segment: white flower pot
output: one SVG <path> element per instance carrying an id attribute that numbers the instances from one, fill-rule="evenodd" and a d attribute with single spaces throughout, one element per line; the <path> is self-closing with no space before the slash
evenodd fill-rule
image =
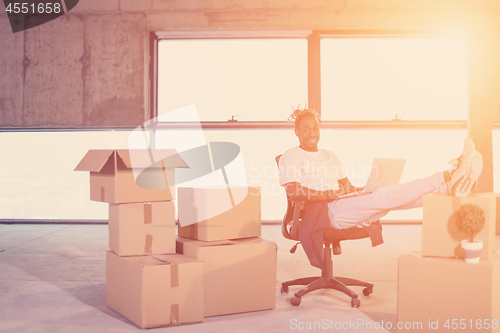
<path id="1" fill-rule="evenodd" d="M 483 242 L 479 240 L 471 242 L 467 240 L 462 240 L 461 245 L 465 252 L 465 261 L 469 263 L 475 263 L 479 262 L 481 253 L 481 249 L 483 248 Z"/>

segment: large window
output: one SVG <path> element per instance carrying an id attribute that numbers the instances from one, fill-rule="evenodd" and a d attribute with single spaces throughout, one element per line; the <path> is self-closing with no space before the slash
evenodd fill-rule
<path id="1" fill-rule="evenodd" d="M 465 122 L 468 117 L 468 90 L 467 47 L 464 41 L 455 36 L 414 36 L 374 35 L 370 37 L 351 35 L 333 35 L 326 32 L 310 32 L 309 37 L 267 38 L 164 38 L 158 42 L 158 77 L 155 103 L 158 115 L 190 105 L 196 105 L 201 122 L 225 122 L 229 120 L 244 122 L 286 121 L 292 107 L 307 104 L 322 114 L 323 126 L 336 127 L 330 122 L 349 121 L 389 121 L 396 120 L 427 122 L 420 127 L 432 126 L 430 122 L 441 121 L 441 126 L 457 127 L 456 122 Z M 395 127 L 405 127 L 404 123 L 393 123 Z M 177 121 L 192 121 L 182 118 Z"/>
<path id="2" fill-rule="evenodd" d="M 243 121 L 260 121 L 283 120 L 294 105 L 307 103 L 307 40 L 303 38 L 291 38 L 281 39 L 268 38 L 264 39 L 213 39 L 163 40 L 158 43 L 158 114 L 195 104 L 201 121 L 225 121 L 232 119 Z M 179 117 L 179 121 L 191 121 L 191 119 Z"/>
<path id="3" fill-rule="evenodd" d="M 433 120 L 467 120 L 468 105 L 467 52 L 465 43 L 458 38 L 322 38 L 321 43 L 321 107 L 323 120 L 360 120 L 364 121 L 375 120 L 389 121 L 395 119 L 428 121 Z"/>
<path id="4" fill-rule="evenodd" d="M 0 153 L 2 164 L 0 171 L 0 219 L 55 220 L 108 220 L 108 205 L 101 202 L 90 201 L 89 172 L 77 172 L 73 171 L 80 161 L 90 149 L 127 149 L 130 131 L 85 131 L 69 132 L 65 131 L 53 132 L 39 131 L 35 132 L 0 132 Z"/>

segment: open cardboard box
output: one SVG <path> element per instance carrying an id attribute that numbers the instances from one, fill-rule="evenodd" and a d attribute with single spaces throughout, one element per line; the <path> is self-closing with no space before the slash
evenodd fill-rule
<path id="1" fill-rule="evenodd" d="M 74 171 L 90 171 L 90 200 L 112 203 L 121 203 L 163 201 L 173 200 L 175 196 L 175 187 L 174 168 L 188 168 L 186 164 L 174 149 L 138 149 L 128 150 L 89 150 Z"/>
<path id="2" fill-rule="evenodd" d="M 106 252 L 106 291 L 107 305 L 142 328 L 148 328 L 199 322 L 203 321 L 204 316 L 203 309 L 203 262 L 180 254 L 164 255 L 121 257 L 111 251 Z"/>
<path id="3" fill-rule="evenodd" d="M 205 317 L 271 309 L 275 309 L 276 297 L 276 282 L 277 248 L 276 243 L 257 237 L 230 241 L 206 242 L 177 237 L 177 252 L 204 262 L 204 309 Z"/>
<path id="4" fill-rule="evenodd" d="M 179 220 L 178 235 L 185 238 L 207 241 L 215 241 L 253 237 L 257 237 L 261 235 L 261 201 L 260 188 L 254 187 L 239 187 L 235 186 L 225 187 L 199 188 L 178 188 L 178 212 Z"/>
<path id="5" fill-rule="evenodd" d="M 165 201 L 161 202 L 137 203 L 113 204 L 109 204 L 109 219 L 108 223 L 109 235 L 109 246 L 114 252 L 120 256 L 131 256 L 155 254 L 164 254 L 175 253 L 176 234 L 175 223 L 175 209 L 173 201 Z"/>

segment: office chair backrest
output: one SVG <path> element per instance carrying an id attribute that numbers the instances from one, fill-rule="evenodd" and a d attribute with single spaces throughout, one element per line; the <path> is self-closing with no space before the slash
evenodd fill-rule
<path id="1" fill-rule="evenodd" d="M 297 241 L 299 240 L 298 235 L 298 228 L 300 217 L 301 212 L 302 202 L 295 202 L 289 199 L 287 194 L 287 209 L 282 222 L 282 233 L 284 237 L 288 239 Z M 277 156 L 276 155 L 275 160 L 279 170 L 279 161 L 282 155 L 281 154 Z"/>

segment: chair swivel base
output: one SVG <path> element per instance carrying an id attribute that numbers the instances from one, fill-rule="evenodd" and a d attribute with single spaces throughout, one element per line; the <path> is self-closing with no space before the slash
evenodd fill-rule
<path id="1" fill-rule="evenodd" d="M 300 305 L 301 297 L 315 290 L 324 289 L 332 289 L 340 291 L 351 297 L 351 306 L 355 308 L 360 307 L 360 301 L 358 298 L 358 294 L 346 286 L 360 286 L 365 287 L 362 292 L 366 296 L 370 295 L 373 291 L 374 285 L 371 283 L 348 278 L 338 277 L 307 277 L 282 283 L 281 292 L 283 294 L 287 294 L 291 285 L 306 285 L 306 287 L 301 289 L 295 293 L 293 298 L 291 300 L 292 305 L 296 306 Z"/>
<path id="2" fill-rule="evenodd" d="M 332 289 L 337 290 L 351 297 L 351 306 L 356 308 L 360 306 L 360 301 L 357 294 L 347 286 L 358 286 L 365 287 L 362 293 L 366 296 L 370 295 L 373 291 L 374 285 L 371 283 L 349 278 L 333 276 L 333 262 L 331 258 L 331 251 L 330 244 L 326 243 L 324 249 L 322 276 L 301 278 L 285 282 L 282 283 L 281 294 L 287 294 L 289 289 L 288 287 L 292 285 L 305 285 L 306 287 L 299 290 L 291 300 L 292 305 L 297 306 L 301 303 L 301 297 L 315 290 L 324 289 Z"/>

